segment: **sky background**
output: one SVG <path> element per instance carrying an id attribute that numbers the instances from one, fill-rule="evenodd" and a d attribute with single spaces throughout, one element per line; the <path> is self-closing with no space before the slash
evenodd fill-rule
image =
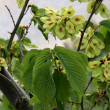
<path id="1" fill-rule="evenodd" d="M 13 23 L 8 11 L 7 10 L 5 6 L 6 5 L 7 5 L 11 12 L 15 21 L 16 22 L 18 18 L 21 11 L 21 9 L 19 9 L 17 5 L 16 0 L 0 0 L 0 37 L 7 39 L 10 38 L 10 34 L 7 32 L 12 32 L 13 28 L 14 28 Z M 32 24 L 27 35 L 27 37 L 31 38 L 32 43 L 33 43 L 38 46 L 39 49 L 47 48 L 48 47 L 52 48 L 56 45 L 55 44 L 62 46 L 66 46 L 70 48 L 71 49 L 73 49 L 74 43 L 75 42 L 71 42 L 70 39 L 60 41 L 57 37 L 56 41 L 53 36 L 49 34 L 49 42 L 45 40 L 45 39 L 42 34 L 37 28 L 37 26 L 33 27 L 35 26 Z M 30 0 L 29 3 L 32 3 L 38 6 L 38 8 L 45 8 L 45 6 L 49 6 L 55 9 L 56 10 L 60 10 L 62 6 L 64 6 L 68 8 L 71 4 L 72 5 L 76 12 L 76 15 L 83 15 L 87 20 L 89 16 L 89 15 L 86 10 L 87 6 L 88 3 L 80 3 L 76 1 L 77 2 L 71 2 L 68 0 Z M 33 15 L 30 13 L 30 9 L 27 14 L 26 14 L 22 20 L 21 25 L 28 25 Z M 98 24 L 103 18 L 98 14 L 93 16 L 92 21 L 95 23 L 93 24 Z M 110 0 L 104 0 L 103 4 L 104 3 L 108 8 L 110 12 Z M 15 41 L 17 38 L 17 36 L 15 36 Z"/>

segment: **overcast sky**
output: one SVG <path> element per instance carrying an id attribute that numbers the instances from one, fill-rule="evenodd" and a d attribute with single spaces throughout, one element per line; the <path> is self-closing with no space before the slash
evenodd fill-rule
<path id="1" fill-rule="evenodd" d="M 16 22 L 21 11 L 21 9 L 18 9 L 16 2 L 16 0 L 0 0 L 0 37 L 8 39 L 11 36 L 7 33 L 9 32 L 13 32 L 12 31 L 14 27 L 12 21 L 8 12 L 6 8 L 5 7 L 6 4 L 9 8 L 14 18 L 15 22 Z M 32 3 L 38 6 L 38 8 L 45 8 L 45 6 L 49 6 L 55 9 L 56 10 L 60 10 L 62 6 L 69 7 L 71 5 L 73 5 L 74 10 L 75 8 L 76 14 L 82 14 L 86 19 L 90 16 L 89 15 L 86 10 L 87 6 L 87 3 L 81 3 L 81 4 L 78 2 L 71 2 L 68 0 L 30 0 L 31 1 L 28 3 Z M 73 46 L 73 41 L 72 43 L 69 39 L 67 40 L 60 41 L 58 38 L 56 41 L 52 35 L 49 35 L 49 42 L 45 40 L 45 39 L 42 34 L 37 28 L 37 26 L 34 27 L 33 24 L 30 29 L 28 35 L 27 33 L 27 37 L 31 38 L 32 42 L 36 45 L 37 45 L 39 49 L 42 49 L 48 47 L 53 48 L 55 44 L 64 46 L 65 41 L 69 47 L 72 48 Z M 29 12 L 26 14 L 21 23 L 23 25 L 27 25 L 29 23 L 32 16 L 32 15 L 29 10 Z M 93 16 L 92 21 L 96 24 L 104 18 L 101 18 L 99 14 L 98 15 L 94 16 L 96 15 Z M 104 0 L 104 2 L 103 2 L 108 8 L 110 11 L 110 0 Z M 17 39 L 16 35 L 15 38 L 16 39 Z"/>

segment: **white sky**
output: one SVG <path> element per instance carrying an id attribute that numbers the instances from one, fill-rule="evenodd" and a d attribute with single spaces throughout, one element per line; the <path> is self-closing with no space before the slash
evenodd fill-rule
<path id="1" fill-rule="evenodd" d="M 6 38 L 6 39 L 10 37 L 10 34 L 9 36 L 8 32 L 12 32 L 12 31 L 14 27 L 12 21 L 8 12 L 6 8 L 5 7 L 6 4 L 9 8 L 10 9 L 15 21 L 16 22 L 19 15 L 21 11 L 21 9 L 18 9 L 16 2 L 16 0 L 0 0 L 0 37 L 5 38 Z M 89 15 L 86 10 L 87 6 L 87 3 L 81 3 L 81 4 L 78 2 L 71 2 L 68 0 L 30 0 L 29 4 L 30 3 L 32 3 L 36 5 L 40 8 L 45 8 L 45 6 L 49 6 L 57 10 L 60 10 L 62 6 L 69 7 L 71 5 L 73 5 L 74 10 L 75 8 L 76 14 L 80 14 L 84 16 L 86 19 L 90 16 Z M 55 44 L 62 46 L 64 46 L 64 42 L 65 43 L 69 46 L 72 50 L 74 43 L 70 41 L 70 39 L 65 40 L 61 41 L 58 38 L 56 41 L 52 35 L 49 35 L 49 42 L 45 40 L 45 39 L 42 34 L 37 28 L 37 26 L 33 27 L 35 26 L 32 25 L 27 36 L 27 37 L 31 38 L 31 40 L 34 44 L 38 46 L 39 49 L 47 48 L 48 47 L 52 48 L 56 45 Z M 29 10 L 29 12 L 25 16 L 22 21 L 21 24 L 24 25 L 28 24 L 32 16 L 32 15 Z M 98 14 L 98 15 L 94 16 L 96 15 L 93 16 L 92 21 L 96 24 L 98 24 L 99 20 L 100 21 L 104 19 Z M 102 0 L 105 2 L 103 2 L 108 8 L 110 12 L 110 0 Z M 16 39 L 17 39 L 16 35 L 15 38 Z"/>

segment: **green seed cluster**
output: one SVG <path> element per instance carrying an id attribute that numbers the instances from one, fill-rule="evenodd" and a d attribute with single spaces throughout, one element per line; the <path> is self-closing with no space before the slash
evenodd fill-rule
<path id="1" fill-rule="evenodd" d="M 105 18 L 109 18 L 109 14 L 110 15 L 108 10 L 106 6 L 102 3 L 101 4 L 99 7 L 95 12 L 96 16 L 98 13 L 99 12 L 102 17 Z M 90 2 L 89 1 L 87 8 L 87 12 L 90 13 L 92 12 L 95 2 L 94 0 Z M 98 7 L 99 3 L 98 4 L 97 2 L 96 7 Z"/>
<path id="2" fill-rule="evenodd" d="M 81 44 L 80 50 L 86 49 L 85 50 L 86 55 L 90 58 L 92 58 L 96 56 L 99 56 L 100 54 L 101 49 L 105 48 L 105 45 L 102 40 L 97 38 L 98 39 L 90 39 L 93 37 L 94 33 L 94 29 L 91 27 L 89 27 L 87 31 L 84 35 L 84 37 Z M 77 42 L 75 46 L 77 49 L 79 45 L 79 42 Z M 81 37 L 81 34 L 80 35 Z"/>
<path id="3" fill-rule="evenodd" d="M 78 34 L 80 29 L 82 29 L 84 21 L 85 21 L 85 18 L 81 15 L 75 15 L 74 16 L 75 12 L 73 8 L 73 6 L 69 6 L 68 10 L 66 7 L 62 7 L 61 12 L 59 11 L 57 11 L 48 6 L 46 6 L 45 11 L 45 12 L 47 16 L 43 17 L 41 17 L 41 21 L 44 23 L 43 28 L 46 29 L 45 33 L 47 33 L 52 32 L 50 33 L 54 36 L 57 36 L 60 40 L 67 39 L 69 37 L 72 41 L 76 38 L 75 34 Z"/>
<path id="4" fill-rule="evenodd" d="M 92 77 L 96 77 L 97 78 L 103 82 L 106 81 L 106 82 L 110 80 L 110 52 L 108 55 L 103 57 L 104 58 L 99 61 L 97 61 L 89 62 L 89 68 L 88 69 L 94 72 L 92 72 Z"/>
<path id="5" fill-rule="evenodd" d="M 24 0 L 16 0 L 17 3 L 19 8 L 22 8 L 23 7 L 25 3 Z"/>

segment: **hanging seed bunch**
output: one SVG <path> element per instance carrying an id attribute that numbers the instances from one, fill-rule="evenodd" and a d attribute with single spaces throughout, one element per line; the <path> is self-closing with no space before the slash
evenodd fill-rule
<path id="1" fill-rule="evenodd" d="M 102 40 L 98 38 L 94 39 L 92 39 L 92 38 L 94 34 L 94 29 L 91 27 L 90 26 L 85 34 L 84 32 L 84 37 L 81 44 L 80 50 L 86 49 L 85 50 L 86 55 L 90 58 L 92 58 L 96 56 L 100 55 L 100 53 L 101 49 L 105 48 L 105 45 Z M 75 46 L 78 50 L 79 42 L 80 41 L 78 41 Z M 80 35 L 81 37 L 81 34 Z"/>
<path id="2" fill-rule="evenodd" d="M 92 77 L 96 77 L 97 78 L 101 81 L 103 81 L 101 82 L 107 81 L 105 82 L 110 81 L 110 52 L 108 55 L 103 57 L 104 58 L 99 61 L 97 61 L 89 62 L 89 70 L 90 70 L 94 71 L 92 73 Z"/>
<path id="3" fill-rule="evenodd" d="M 24 6 L 25 2 L 24 0 L 16 0 L 17 3 L 19 8 L 22 8 Z"/>
<path id="4" fill-rule="evenodd" d="M 103 18 L 109 18 L 110 13 L 109 12 L 106 6 L 102 3 L 101 4 L 97 10 L 95 12 L 96 16 L 99 12 L 100 14 Z M 87 12 L 90 13 L 92 12 L 94 4 L 95 4 L 95 0 L 94 0 L 90 2 L 89 1 L 87 8 Z M 96 5 L 96 8 L 99 4 L 99 1 Z"/>
<path id="5" fill-rule="evenodd" d="M 85 18 L 81 15 L 75 15 L 74 16 L 75 12 L 73 8 L 73 6 L 69 6 L 68 10 L 66 7 L 62 7 L 61 12 L 59 11 L 57 11 L 48 6 L 46 6 L 45 11 L 45 12 L 47 16 L 45 17 L 41 17 L 41 21 L 44 23 L 43 28 L 47 29 L 46 30 L 45 33 L 47 33 L 52 32 L 50 33 L 54 36 L 57 36 L 60 40 L 67 39 L 69 37 L 72 41 L 75 40 L 76 37 L 75 34 L 78 34 L 80 29 L 82 29 L 84 21 L 85 21 Z"/>

